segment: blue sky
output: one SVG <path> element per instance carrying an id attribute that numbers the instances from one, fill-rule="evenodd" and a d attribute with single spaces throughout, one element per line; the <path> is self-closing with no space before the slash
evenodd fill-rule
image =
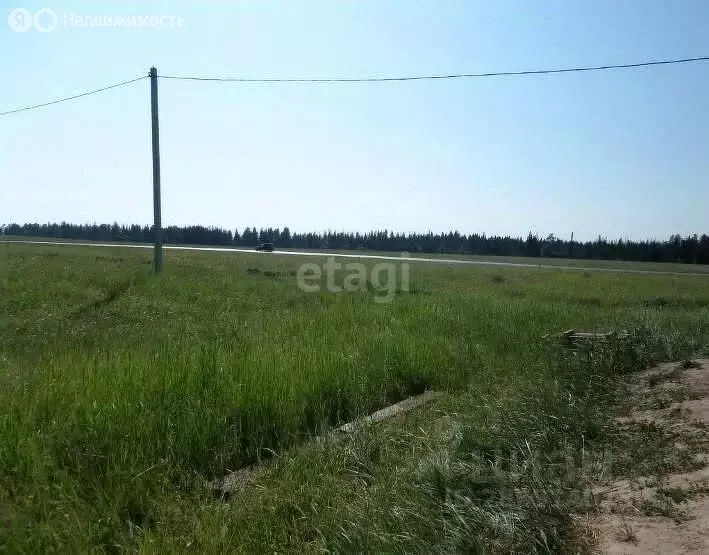
<path id="1" fill-rule="evenodd" d="M 517 235 L 554 233 L 561 237 L 664 238 L 673 233 L 709 233 L 709 62 L 645 69 L 543 76 L 377 84 L 301 85 L 226 84 L 160 80 L 163 223 L 217 225 L 231 228 L 285 226 L 301 231 L 338 230 L 457 231 Z M 60 20 L 53 32 L 12 32 L 4 19 L 0 23 L 0 111 L 76 93 L 144 74 L 154 64 L 161 74 L 248 77 L 346 77 L 498 71 L 629 62 L 650 59 L 709 55 L 709 3 L 704 0 L 536 1 L 371 0 L 335 1 L 70 2 L 13 0 L 6 7 L 53 8 Z M 152 218 L 149 89 L 148 80 L 84 99 L 0 118 L 0 223 L 34 221 L 150 223 Z M 132 14 L 179 16 L 185 23 L 180 28 L 81 28 L 64 24 L 65 13 L 84 16 Z"/>

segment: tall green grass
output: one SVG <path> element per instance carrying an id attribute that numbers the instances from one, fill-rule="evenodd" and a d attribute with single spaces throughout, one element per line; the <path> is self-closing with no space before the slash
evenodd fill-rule
<path id="1" fill-rule="evenodd" d="M 705 277 L 636 276 L 510 269 L 485 269 L 411 264 L 411 293 L 398 293 L 391 304 L 374 303 L 375 292 L 307 294 L 298 289 L 294 275 L 300 261 L 291 256 L 167 253 L 165 275 L 151 276 L 148 254 L 123 250 L 2 244 L 0 254 L 0 547 L 68 551 L 134 547 L 152 535 L 171 545 L 166 522 L 179 529 L 184 499 L 200 498 L 204 481 L 258 460 L 280 456 L 315 433 L 429 388 L 485 402 L 485 409 L 469 409 L 466 418 L 473 419 L 467 441 L 484 441 L 485 423 L 516 413 L 506 433 L 526 430 L 524 420 L 539 417 L 540 408 L 558 405 L 559 384 L 574 388 L 570 364 L 558 369 L 558 356 L 539 338 L 570 327 L 597 329 L 646 327 L 664 357 L 700 349 L 709 323 L 709 293 Z M 648 348 L 631 354 L 613 351 L 610 369 L 618 369 L 624 355 L 636 366 Z M 567 426 L 580 425 L 579 414 L 558 416 Z"/>

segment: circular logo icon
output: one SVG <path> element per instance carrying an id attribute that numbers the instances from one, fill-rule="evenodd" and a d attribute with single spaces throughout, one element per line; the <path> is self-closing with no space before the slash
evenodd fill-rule
<path id="1" fill-rule="evenodd" d="M 51 32 L 56 28 L 58 21 L 58 16 L 51 8 L 43 8 L 34 13 L 34 25 L 37 30 L 41 32 Z"/>
<path id="2" fill-rule="evenodd" d="M 24 8 L 14 8 L 9 11 L 8 18 L 8 24 L 11 30 L 15 32 L 25 32 L 32 27 L 33 17 L 30 11 Z"/>

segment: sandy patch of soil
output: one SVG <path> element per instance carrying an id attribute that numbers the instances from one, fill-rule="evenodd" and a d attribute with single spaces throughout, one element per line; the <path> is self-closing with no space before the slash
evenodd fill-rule
<path id="1" fill-rule="evenodd" d="M 634 376 L 628 386 L 628 414 L 616 420 L 620 440 L 614 450 L 609 473 L 611 477 L 593 486 L 590 492 L 595 503 L 594 514 L 589 520 L 600 553 L 617 554 L 709 554 L 709 430 L 709 359 L 663 364 Z"/>

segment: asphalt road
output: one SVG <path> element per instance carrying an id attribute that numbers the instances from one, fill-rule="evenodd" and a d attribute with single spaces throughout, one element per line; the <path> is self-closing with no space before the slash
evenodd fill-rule
<path id="1" fill-rule="evenodd" d="M 333 257 L 392 261 L 479 266 L 545 269 L 604 272 L 630 274 L 681 276 L 700 276 L 709 278 L 709 272 L 684 272 L 619 268 L 612 268 L 526 263 L 515 262 L 415 257 L 411 256 L 359 254 L 355 251 L 347 254 L 321 251 L 316 252 L 296 251 L 274 251 L 270 253 L 260 252 L 250 249 L 245 249 L 225 247 L 208 247 L 163 245 L 164 250 L 219 252 L 237 254 L 283 255 L 292 256 Z M 15 240 L 0 240 L 0 243 L 15 243 L 41 245 L 83 246 L 87 247 L 153 249 L 152 245 L 140 244 L 63 242 L 55 241 Z"/>

